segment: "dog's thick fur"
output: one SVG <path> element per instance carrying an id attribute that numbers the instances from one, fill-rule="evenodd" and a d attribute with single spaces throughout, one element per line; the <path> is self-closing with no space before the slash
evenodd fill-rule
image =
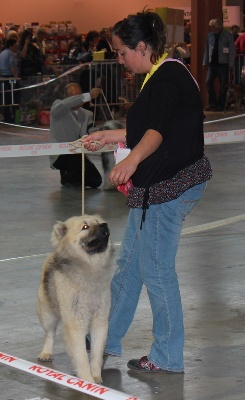
<path id="1" fill-rule="evenodd" d="M 41 361 L 52 361 L 53 345 L 58 322 L 61 321 L 68 352 L 71 357 L 75 371 L 78 377 L 91 382 L 102 383 L 101 370 L 104 350 L 108 328 L 108 320 L 111 298 L 110 288 L 113 271 L 112 262 L 113 248 L 111 243 L 108 225 L 98 216 L 85 215 L 80 217 L 73 217 L 63 222 L 58 222 L 54 227 L 51 238 L 54 249 L 43 264 L 40 285 L 38 291 L 37 309 L 39 318 L 45 332 L 45 342 L 41 353 L 38 358 Z M 90 364 L 86 349 L 85 340 L 87 334 L 90 334 L 91 342 L 91 355 Z"/>
<path id="2" fill-rule="evenodd" d="M 237 112 L 240 111 L 241 106 L 240 91 L 239 85 L 230 84 L 227 91 L 226 100 L 224 109 L 225 113 L 232 105 L 235 107 L 235 111 Z"/>
<path id="3" fill-rule="evenodd" d="M 242 107 L 243 103 L 244 105 L 245 91 L 245 85 L 241 83 L 242 84 L 238 85 L 230 84 L 228 88 L 225 105 L 224 110 L 225 112 L 233 106 L 234 106 L 236 112 L 237 112 L 241 111 Z"/>

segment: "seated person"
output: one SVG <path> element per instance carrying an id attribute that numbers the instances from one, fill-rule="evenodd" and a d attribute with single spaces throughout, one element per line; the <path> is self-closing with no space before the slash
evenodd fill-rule
<path id="1" fill-rule="evenodd" d="M 75 83 L 70 83 L 65 88 L 65 98 L 62 100 L 55 100 L 51 107 L 50 114 L 50 126 L 51 142 L 53 143 L 72 142 L 88 133 L 93 126 L 93 113 L 82 108 L 83 103 L 97 97 L 101 92 L 101 90 L 97 88 L 92 89 L 90 93 L 83 94 L 79 85 Z M 81 186 L 82 182 L 82 162 L 81 153 L 76 154 L 67 154 L 56 156 L 57 155 L 50 156 L 51 168 L 60 170 L 61 181 L 61 185 L 66 186 Z M 102 178 L 99 172 L 95 166 L 85 154 L 85 186 L 93 188 L 100 186 L 102 182 Z"/>

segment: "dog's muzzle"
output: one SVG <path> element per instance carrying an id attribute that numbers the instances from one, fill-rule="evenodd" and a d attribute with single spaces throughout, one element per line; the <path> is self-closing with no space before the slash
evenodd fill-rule
<path id="1" fill-rule="evenodd" d="M 101 230 L 101 235 L 104 237 L 109 237 L 110 235 L 110 233 L 107 223 L 103 223 L 99 225 L 99 229 Z"/>
<path id="2" fill-rule="evenodd" d="M 102 223 L 95 228 L 93 233 L 91 237 L 89 239 L 86 244 L 86 249 L 89 254 L 101 253 L 102 252 L 106 250 L 108 244 L 110 233 L 108 226 L 106 223 Z"/>

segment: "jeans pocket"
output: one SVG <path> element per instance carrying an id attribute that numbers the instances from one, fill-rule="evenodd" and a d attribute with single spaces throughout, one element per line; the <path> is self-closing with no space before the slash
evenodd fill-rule
<path id="1" fill-rule="evenodd" d="M 187 214 L 191 212 L 191 211 L 203 196 L 205 191 L 206 186 L 206 182 L 204 182 L 204 183 L 196 185 L 185 192 L 183 194 L 181 197 L 180 208 L 180 213 L 183 219 L 184 219 Z"/>

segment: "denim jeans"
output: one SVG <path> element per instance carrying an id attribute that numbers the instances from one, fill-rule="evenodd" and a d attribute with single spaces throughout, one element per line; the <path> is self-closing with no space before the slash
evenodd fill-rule
<path id="1" fill-rule="evenodd" d="M 186 191 L 178 198 L 169 202 L 150 206 L 146 213 L 146 218 L 141 231 L 140 229 L 142 210 L 137 208 L 130 211 L 119 258 L 117 262 L 119 268 L 116 272 L 112 281 L 112 302 L 109 323 L 109 330 L 105 353 L 116 355 L 121 355 L 121 340 L 126 333 L 133 319 L 143 284 L 146 286 L 153 314 L 153 332 L 154 340 L 148 358 L 153 363 L 163 369 L 175 372 L 183 372 L 183 360 L 184 336 L 183 315 L 177 275 L 175 269 L 175 261 L 179 240 L 184 219 L 203 195 L 207 183 L 202 183 Z"/>
<path id="2" fill-rule="evenodd" d="M 209 99 L 209 105 L 212 106 L 217 106 L 223 109 L 225 105 L 227 92 L 228 88 L 229 74 L 229 68 L 228 64 L 220 64 L 218 65 L 210 65 L 208 68 L 206 79 L 206 86 L 208 91 Z M 214 83 L 216 78 L 218 78 L 220 87 L 218 97 L 216 94 L 215 87 Z"/>

